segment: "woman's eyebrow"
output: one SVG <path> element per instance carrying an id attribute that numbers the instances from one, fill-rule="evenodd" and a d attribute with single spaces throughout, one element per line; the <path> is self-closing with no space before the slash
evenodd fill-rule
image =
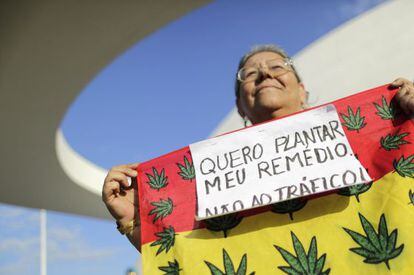
<path id="1" fill-rule="evenodd" d="M 275 58 L 273 59 L 265 60 L 264 63 L 275 60 L 282 60 L 282 61 L 286 59 L 284 58 Z M 246 64 L 242 67 L 245 68 L 252 67 L 254 66 L 258 66 L 260 63 L 259 64 L 256 62 L 255 61 L 252 65 L 246 66 Z"/>

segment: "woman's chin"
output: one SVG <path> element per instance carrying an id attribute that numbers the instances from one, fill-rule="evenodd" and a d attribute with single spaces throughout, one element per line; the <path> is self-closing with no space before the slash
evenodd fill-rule
<path id="1" fill-rule="evenodd" d="M 257 122 L 262 122 L 266 121 L 280 117 L 280 114 L 281 110 L 279 107 L 271 106 L 261 106 L 260 110 L 256 109 L 256 114 L 259 114 L 258 119 L 259 120 L 261 120 Z"/>

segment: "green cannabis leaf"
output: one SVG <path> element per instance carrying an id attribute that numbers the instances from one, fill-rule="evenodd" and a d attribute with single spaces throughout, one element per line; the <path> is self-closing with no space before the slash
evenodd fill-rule
<path id="1" fill-rule="evenodd" d="M 193 164 L 189 162 L 189 161 L 184 155 L 184 165 L 177 163 L 178 168 L 179 166 L 180 172 L 177 173 L 185 180 L 189 180 L 192 181 L 195 177 L 195 169 Z"/>
<path id="2" fill-rule="evenodd" d="M 409 195 L 410 203 L 408 204 L 413 204 L 414 206 L 414 194 L 411 189 L 410 191 L 409 189 Z"/>
<path id="3" fill-rule="evenodd" d="M 293 212 L 295 212 L 301 209 L 306 205 L 307 201 L 308 200 L 298 199 L 293 199 L 285 201 L 284 201 L 271 205 L 271 211 L 275 213 L 284 214 L 288 213 L 291 220 L 293 220 Z"/>
<path id="4" fill-rule="evenodd" d="M 223 254 L 224 272 L 222 271 L 217 267 L 211 263 L 207 261 L 204 261 L 210 270 L 211 274 L 214 275 L 245 275 L 247 271 L 247 255 L 245 254 L 243 255 L 237 271 L 235 270 L 234 265 L 230 257 L 226 251 L 227 250 L 223 249 Z M 250 275 L 254 275 L 256 273 L 251 271 Z"/>
<path id="5" fill-rule="evenodd" d="M 160 253 L 165 250 L 166 254 L 174 244 L 175 240 L 175 231 L 173 227 L 169 225 L 169 228 L 165 228 L 162 232 L 155 233 L 156 236 L 159 237 L 157 241 L 153 242 L 150 246 L 155 246 L 160 245 L 160 246 L 157 251 L 156 256 Z"/>
<path id="6" fill-rule="evenodd" d="M 393 164 L 394 168 L 400 176 L 414 178 L 414 163 L 412 162 L 414 158 L 414 154 L 405 159 L 404 156 L 401 156 L 401 157 L 398 161 L 396 160 L 393 161 Z"/>
<path id="7" fill-rule="evenodd" d="M 345 122 L 345 123 L 342 124 L 344 125 L 351 131 L 356 130 L 358 133 L 361 128 L 365 127 L 366 123 L 364 123 L 365 117 L 361 117 L 360 114 L 360 109 L 358 106 L 356 113 L 354 114 L 352 109 L 349 105 L 348 107 L 348 116 L 345 116 L 347 115 L 341 113 L 341 116 Z"/>
<path id="8" fill-rule="evenodd" d="M 156 189 L 158 191 L 162 188 L 166 187 L 168 183 L 167 181 L 168 177 L 165 176 L 165 171 L 163 168 L 159 174 L 155 167 L 152 168 L 153 173 L 152 175 L 148 173 L 146 173 L 148 180 L 147 184 L 148 183 L 152 189 Z"/>
<path id="9" fill-rule="evenodd" d="M 163 266 L 159 267 L 160 270 L 166 272 L 162 275 L 178 275 L 179 273 L 182 269 L 179 268 L 179 262 L 178 264 L 177 260 L 173 260 L 175 261 L 173 262 L 168 261 L 168 266 Z"/>
<path id="10" fill-rule="evenodd" d="M 367 191 L 371 188 L 372 184 L 372 182 L 369 183 L 353 185 L 351 186 L 339 189 L 337 193 L 340 195 L 347 196 L 355 196 L 358 203 L 360 202 L 359 198 L 360 197 L 358 196 Z"/>
<path id="11" fill-rule="evenodd" d="M 384 214 L 381 215 L 378 227 L 378 231 L 376 232 L 373 226 L 363 215 L 359 213 L 359 217 L 366 236 L 346 228 L 343 228 L 360 247 L 350 248 L 351 251 L 365 258 L 363 262 L 371 264 L 377 264 L 383 262 L 385 263 L 388 269 L 390 269 L 388 261 L 400 255 L 404 247 L 404 243 L 397 248 L 396 245 L 398 230 L 395 229 L 389 234 Z"/>
<path id="12" fill-rule="evenodd" d="M 235 227 L 241 222 L 242 218 L 240 216 L 239 218 L 237 214 L 228 214 L 226 215 L 217 217 L 205 220 L 206 227 L 208 230 L 215 231 L 223 231 L 224 236 L 226 239 L 227 235 L 227 231 Z"/>
<path id="13" fill-rule="evenodd" d="M 289 266 L 279 266 L 278 268 L 287 274 L 305 275 L 330 274 L 330 268 L 324 271 L 323 270 L 326 258 L 326 254 L 324 254 L 318 259 L 317 252 L 317 245 L 316 236 L 312 237 L 307 255 L 302 244 L 293 232 L 291 232 L 292 240 L 296 256 L 284 249 L 274 244 L 274 246 L 280 253 Z"/>
<path id="14" fill-rule="evenodd" d="M 384 96 L 382 96 L 382 105 L 375 103 L 374 104 L 378 112 L 376 114 L 380 116 L 382 119 L 386 120 L 390 120 L 395 118 L 396 114 L 396 110 L 393 105 L 394 105 L 391 101 L 390 104 L 388 104 Z"/>
<path id="15" fill-rule="evenodd" d="M 384 138 L 385 137 L 381 137 L 380 141 L 381 145 L 385 150 L 389 151 L 393 149 L 400 149 L 399 145 L 407 144 L 410 143 L 402 138 L 407 137 L 405 136 L 409 135 L 409 133 L 405 133 L 399 134 L 398 133 L 394 135 L 389 134 Z"/>
<path id="16" fill-rule="evenodd" d="M 160 199 L 160 201 L 158 202 L 151 202 L 150 204 L 156 207 L 149 212 L 149 215 L 151 215 L 155 214 L 153 221 L 154 224 L 158 219 L 162 219 L 161 220 L 172 213 L 173 209 L 173 201 L 169 198 L 166 200 Z"/>

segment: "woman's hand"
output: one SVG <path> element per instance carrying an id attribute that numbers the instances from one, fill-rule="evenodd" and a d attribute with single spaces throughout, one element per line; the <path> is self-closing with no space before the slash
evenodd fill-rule
<path id="1" fill-rule="evenodd" d="M 403 111 L 408 115 L 413 115 L 414 113 L 414 87 L 413 82 L 410 81 L 404 78 L 398 78 L 390 84 L 393 87 L 399 87 L 399 90 L 396 95 L 396 99 L 400 106 Z"/>
<path id="2" fill-rule="evenodd" d="M 138 207 L 138 203 L 135 196 L 136 194 L 136 186 L 130 184 L 132 178 L 134 178 L 138 175 L 136 170 L 137 164 L 132 164 L 128 165 L 122 165 L 113 167 L 108 173 L 104 181 L 102 192 L 102 199 L 111 214 L 115 220 L 127 222 L 133 220 L 135 216 L 135 207 Z"/>
<path id="3" fill-rule="evenodd" d="M 126 234 L 128 238 L 135 247 L 140 251 L 140 235 L 139 212 L 139 208 L 137 192 L 138 192 L 136 179 L 137 175 L 136 169 L 139 164 L 131 164 L 127 165 L 114 166 L 108 173 L 104 181 L 102 192 L 102 199 L 110 213 L 120 226 L 124 226 L 134 219 L 138 223 L 131 234 Z"/>

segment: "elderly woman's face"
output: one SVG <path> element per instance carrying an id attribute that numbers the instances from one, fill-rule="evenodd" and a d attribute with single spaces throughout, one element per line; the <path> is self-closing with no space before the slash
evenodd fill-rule
<path id="1" fill-rule="evenodd" d="M 259 74 L 256 80 L 252 81 L 244 81 L 240 86 L 240 95 L 237 104 L 240 115 L 248 117 L 253 124 L 262 122 L 274 118 L 284 116 L 302 110 L 306 100 L 306 93 L 303 84 L 299 83 L 293 71 L 291 70 L 279 76 L 273 76 L 267 67 L 266 62 L 277 59 L 283 60 L 283 57 L 276 53 L 270 52 L 260 52 L 250 57 L 243 68 L 250 68 L 254 67 L 259 68 Z"/>

